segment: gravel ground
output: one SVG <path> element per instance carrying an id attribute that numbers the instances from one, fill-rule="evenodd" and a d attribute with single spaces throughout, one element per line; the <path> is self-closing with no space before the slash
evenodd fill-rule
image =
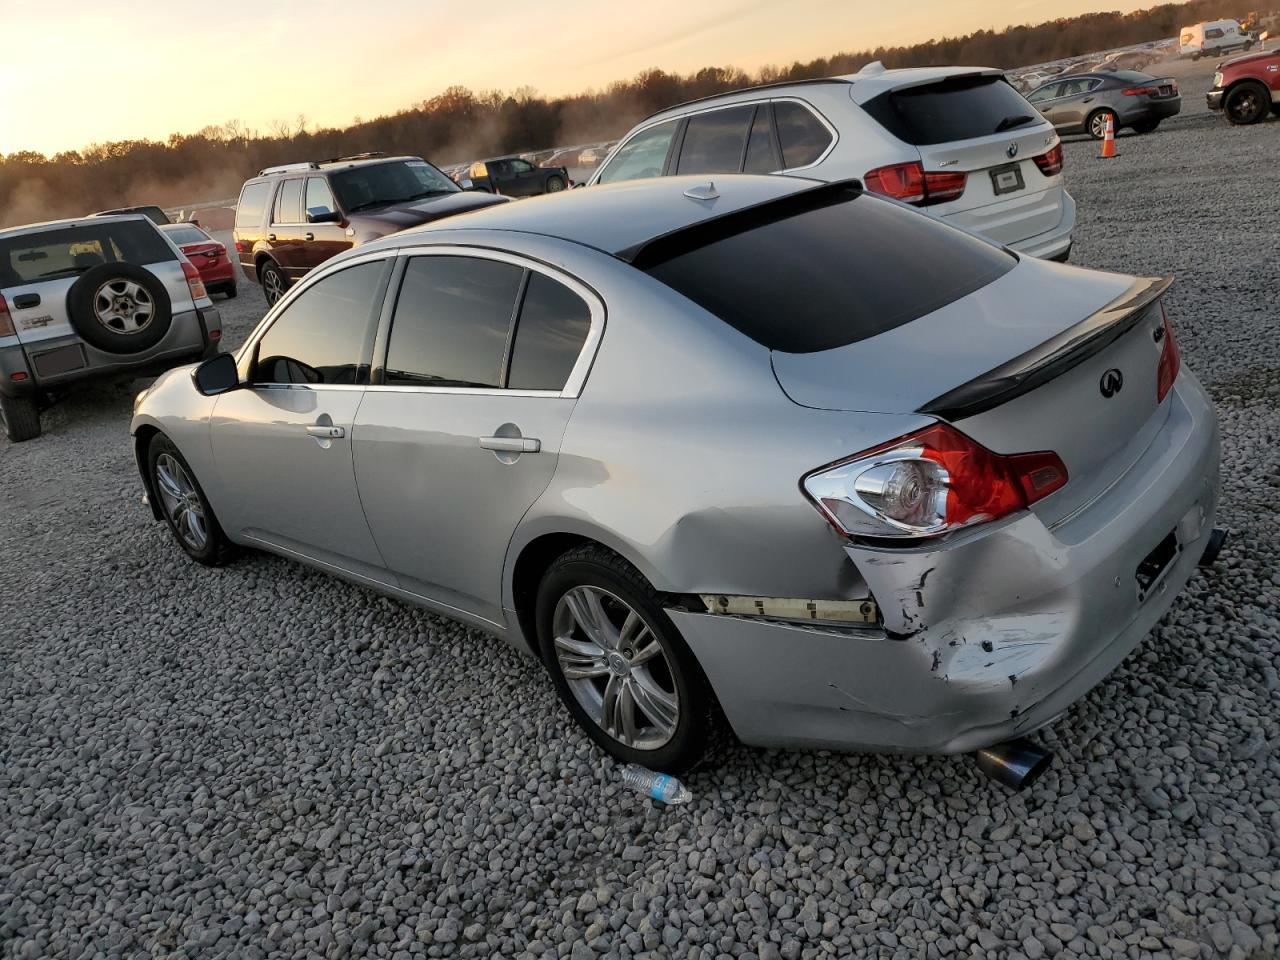
<path id="1" fill-rule="evenodd" d="M 1069 185 L 1080 204 L 1078 263 L 1180 278 L 1168 300 L 1186 363 L 1210 386 L 1223 421 L 1225 485 L 1222 520 L 1236 532 L 1216 570 L 1198 577 L 1135 656 L 1043 735 L 1060 760 L 1031 790 L 1014 797 L 983 780 L 966 758 L 902 758 L 730 750 L 717 767 L 690 776 L 691 806 L 663 809 L 621 790 L 617 768 L 571 725 L 538 667 L 489 637 L 264 554 L 212 573 L 186 561 L 142 508 L 126 435 L 130 391 L 100 388 L 68 400 L 47 414 L 44 438 L 0 450 L 0 868 L 0 957 L 506 956 L 801 957 L 1276 956 L 1280 896 L 1279 541 L 1280 346 L 1275 328 L 1276 123 L 1236 130 L 1202 107 L 1211 64 L 1183 70 L 1186 113 L 1148 137 L 1121 137 L 1122 160 L 1098 162 L 1088 141 L 1067 145 Z M 263 308 L 253 287 L 223 307 L 230 345 L 240 342 Z"/>

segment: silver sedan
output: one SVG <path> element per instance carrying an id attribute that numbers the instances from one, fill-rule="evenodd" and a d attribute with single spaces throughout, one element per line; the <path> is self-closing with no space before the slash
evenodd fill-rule
<path id="1" fill-rule="evenodd" d="M 643 180 L 507 205 L 390 236 L 326 263 L 272 308 L 239 352 L 164 375 L 139 399 L 131 429 L 148 502 L 185 551 L 200 563 L 220 563 L 235 545 L 272 551 L 483 628 L 541 659 L 573 718 L 614 757 L 674 772 L 696 763 L 722 719 L 745 743 L 883 751 L 968 752 L 1024 736 L 1057 716 L 1110 672 L 1155 624 L 1213 545 L 1219 453 L 1216 418 L 1198 382 L 1184 369 L 1160 298 L 1169 282 L 1094 272 L 1020 256 L 848 184 L 775 177 Z"/>

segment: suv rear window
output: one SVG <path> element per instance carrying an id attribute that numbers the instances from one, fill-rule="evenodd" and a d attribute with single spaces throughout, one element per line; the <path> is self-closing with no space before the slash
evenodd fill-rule
<path id="1" fill-rule="evenodd" d="M 926 216 L 844 186 L 819 188 L 674 234 L 642 249 L 633 263 L 765 347 L 789 353 L 808 353 L 849 345 L 899 327 L 982 288 L 1015 267 L 1016 258 L 1002 249 Z"/>
<path id="2" fill-rule="evenodd" d="M 103 263 L 123 262 L 144 265 L 176 260 L 178 256 L 149 221 L 134 220 L 109 223 L 94 223 L 36 232 L 0 239 L 0 285 L 5 287 L 77 275 Z"/>
<path id="3" fill-rule="evenodd" d="M 261 226 L 263 214 L 273 185 L 273 181 L 262 181 L 246 184 L 243 189 L 237 207 L 235 222 L 236 228 L 256 228 Z"/>
<path id="4" fill-rule="evenodd" d="M 984 137 L 1043 120 L 1036 111 L 1003 77 L 983 76 L 966 76 L 884 93 L 867 102 L 863 108 L 888 131 L 902 141 L 915 145 L 929 145 Z M 1027 118 L 1021 123 L 1015 122 L 1020 118 Z"/>

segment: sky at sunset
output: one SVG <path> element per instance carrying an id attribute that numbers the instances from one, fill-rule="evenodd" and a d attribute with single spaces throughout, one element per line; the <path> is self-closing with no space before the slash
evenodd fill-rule
<path id="1" fill-rule="evenodd" d="M 265 133 L 272 122 L 304 115 L 311 126 L 337 126 L 395 111 L 458 83 L 479 90 L 532 86 L 545 96 L 573 93 L 628 78 L 651 66 L 682 73 L 709 65 L 734 65 L 748 70 L 847 51 L 912 42 L 1099 10 L 1129 11 L 1152 4 L 1102 0 L 915 0 L 910 5 L 873 0 L 654 0 L 639 5 L 577 0 L 526 0 L 500 5 L 477 6 L 437 0 L 297 0 L 265 6 L 236 1 L 202 4 L 128 0 L 64 0 L 54 3 L 0 0 L 0 22 L 8 39 L 0 65 L 0 154 L 29 149 L 49 153 L 97 142 L 140 138 L 161 139 L 232 119 Z"/>

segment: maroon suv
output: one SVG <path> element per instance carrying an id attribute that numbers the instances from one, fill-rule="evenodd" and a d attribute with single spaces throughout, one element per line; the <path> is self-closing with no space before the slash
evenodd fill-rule
<path id="1" fill-rule="evenodd" d="M 366 154 L 317 162 L 305 162 L 265 169 L 244 184 L 237 207 L 233 240 L 245 275 L 261 284 L 269 305 L 275 303 L 293 282 L 329 258 L 349 248 L 407 228 L 504 201 L 508 198 L 464 191 L 437 168 L 420 158 Z"/>

